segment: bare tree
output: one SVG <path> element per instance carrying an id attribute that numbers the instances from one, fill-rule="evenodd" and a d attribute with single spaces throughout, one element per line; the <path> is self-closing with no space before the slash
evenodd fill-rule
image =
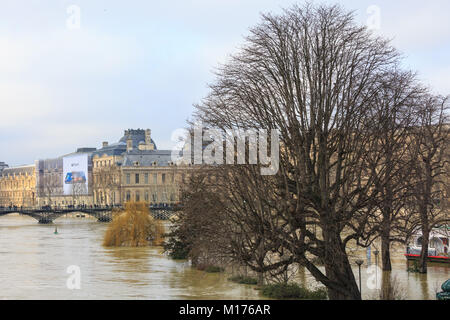
<path id="1" fill-rule="evenodd" d="M 265 273 L 272 277 L 276 277 L 284 273 L 294 261 L 294 257 L 288 248 L 278 239 L 277 235 L 283 235 L 286 224 L 280 217 L 280 212 L 286 212 L 286 203 L 277 194 L 279 177 L 267 177 L 261 176 L 259 166 L 249 166 L 223 166 L 216 169 L 215 173 L 219 182 L 216 187 L 222 199 L 224 210 L 224 228 L 227 232 L 230 244 L 229 248 L 231 257 L 241 265 L 247 266 L 258 275 L 258 284 L 264 284 Z"/>
<path id="2" fill-rule="evenodd" d="M 381 237 L 381 249 L 382 267 L 384 271 L 392 270 L 390 255 L 391 242 L 405 243 L 406 239 L 405 216 L 408 214 L 405 207 L 410 198 L 413 179 L 411 172 L 415 159 L 408 156 L 408 145 L 411 144 L 410 128 L 417 125 L 417 116 L 414 111 L 426 90 L 418 85 L 413 74 L 397 70 L 390 70 L 379 80 L 378 89 L 374 96 L 372 104 L 372 117 L 373 127 L 369 153 L 368 170 L 371 171 L 370 175 L 374 177 L 374 185 L 378 192 L 378 197 L 372 198 L 378 211 L 374 214 L 371 225 L 374 238 Z M 374 239 L 370 237 L 368 243 Z"/>
<path id="3" fill-rule="evenodd" d="M 422 232 L 422 246 L 419 265 L 419 270 L 422 274 L 427 272 L 427 261 L 430 231 L 435 227 L 450 222 L 447 199 L 448 183 L 449 178 L 448 165 L 448 154 L 449 134 L 450 130 L 448 122 L 448 98 L 429 95 L 422 101 L 422 105 L 417 110 L 420 119 L 419 126 L 412 129 L 412 143 L 409 149 L 412 158 L 415 159 L 414 166 L 412 173 L 416 181 L 413 196 L 412 206 L 413 213 L 410 226 L 412 232 L 416 231 L 420 228 Z"/>
<path id="4" fill-rule="evenodd" d="M 108 166 L 97 168 L 94 173 L 94 187 L 99 198 L 98 201 L 101 204 L 115 204 L 114 201 L 118 201 L 115 198 L 117 192 L 120 195 L 121 180 L 120 167 L 116 165 L 111 165 L 113 166 Z"/>
<path id="5" fill-rule="evenodd" d="M 375 170 L 368 170 L 369 164 L 377 167 L 383 164 L 381 159 L 369 161 L 373 134 L 372 105 L 378 89 L 379 80 L 387 70 L 394 69 L 398 64 L 398 53 L 384 40 L 373 36 L 363 27 L 355 26 L 352 14 L 345 12 L 338 6 L 307 6 L 301 7 L 295 6 L 280 16 L 264 15 L 262 23 L 253 29 L 241 51 L 219 70 L 217 80 L 211 87 L 211 93 L 197 108 L 196 116 L 209 126 L 225 129 L 244 129 L 253 128 L 276 129 L 280 131 L 282 148 L 277 190 L 289 209 L 275 213 L 280 220 L 271 236 L 293 255 L 295 261 L 305 266 L 315 278 L 327 286 L 330 299 L 361 299 L 346 250 L 349 241 L 359 243 L 368 239 L 367 227 L 377 210 L 372 198 L 378 198 L 380 190 L 375 185 L 379 173 Z M 324 262 L 325 272 L 316 267 L 312 262 L 314 255 Z M 281 233 L 279 226 L 285 224 Z M 259 199 L 252 204 L 257 206 Z M 391 180 L 385 176 L 383 180 Z"/>
<path id="6" fill-rule="evenodd" d="M 249 177 L 256 185 L 261 177 L 252 167 L 236 167 L 219 166 L 197 171 L 185 186 L 183 192 L 183 209 L 179 216 L 173 236 L 183 240 L 194 265 L 205 265 L 231 263 L 247 267 L 258 275 L 259 284 L 264 284 L 265 275 L 268 274 L 272 277 L 281 275 L 293 263 L 293 258 L 281 244 L 271 238 L 272 230 L 267 229 L 267 225 L 273 225 L 275 217 L 271 211 L 270 207 L 263 204 L 255 207 L 254 197 L 264 197 L 264 194 L 254 194 L 255 189 L 248 186 Z"/>
<path id="7" fill-rule="evenodd" d="M 85 182 L 73 182 L 71 185 L 71 193 L 72 201 L 73 205 L 81 205 L 80 200 L 82 196 L 87 195 L 87 188 Z"/>
<path id="8" fill-rule="evenodd" d="M 52 206 L 54 202 L 54 197 L 61 196 L 62 194 L 62 182 L 58 173 L 53 173 L 49 172 L 44 175 L 41 179 L 39 185 L 39 196 L 46 199 L 46 204 Z"/>

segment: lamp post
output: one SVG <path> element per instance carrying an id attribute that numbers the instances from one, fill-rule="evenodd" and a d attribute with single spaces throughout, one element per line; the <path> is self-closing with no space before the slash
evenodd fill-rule
<path id="1" fill-rule="evenodd" d="M 361 276 L 361 265 L 362 265 L 364 261 L 359 259 L 354 262 L 358 265 L 359 271 L 359 286 L 361 297 L 362 300 L 362 293 Z"/>

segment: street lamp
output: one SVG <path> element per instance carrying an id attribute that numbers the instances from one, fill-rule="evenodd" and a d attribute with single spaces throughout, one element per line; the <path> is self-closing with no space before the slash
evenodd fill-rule
<path id="1" fill-rule="evenodd" d="M 359 286 L 361 297 L 362 299 L 362 293 L 361 276 L 361 266 L 364 262 L 365 261 L 359 259 L 354 262 L 358 265 L 359 271 Z"/>

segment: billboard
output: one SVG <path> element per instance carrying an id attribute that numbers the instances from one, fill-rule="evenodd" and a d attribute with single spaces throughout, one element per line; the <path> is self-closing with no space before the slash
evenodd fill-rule
<path id="1" fill-rule="evenodd" d="M 64 195 L 88 195 L 88 154 L 82 154 L 80 155 L 76 155 L 65 157 L 63 159 L 63 183 Z"/>

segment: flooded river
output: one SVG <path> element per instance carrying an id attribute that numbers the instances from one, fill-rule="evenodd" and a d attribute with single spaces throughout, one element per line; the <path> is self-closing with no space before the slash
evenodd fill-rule
<path id="1" fill-rule="evenodd" d="M 39 225 L 34 219 L 15 214 L 0 217 L 0 299 L 260 299 L 259 292 L 251 286 L 236 284 L 226 280 L 229 276 L 225 274 L 212 274 L 192 269 L 187 262 L 173 260 L 163 255 L 160 248 L 106 248 L 101 245 L 107 225 L 90 218 L 60 218 L 52 225 Z M 406 262 L 400 251 L 393 259 L 394 272 L 409 299 L 434 299 L 435 292 L 442 282 L 450 277 L 450 269 L 444 266 L 430 266 L 428 275 L 420 275 L 406 272 Z M 371 275 L 362 269 L 363 296 L 370 297 L 374 296 L 374 291 L 367 288 L 367 281 Z M 67 284 L 73 275 L 74 270 L 80 270 L 80 289 L 70 289 Z M 314 285 L 312 278 L 303 270 L 299 270 L 298 280 Z M 54 234 L 54 227 L 58 227 L 58 234 Z"/>

